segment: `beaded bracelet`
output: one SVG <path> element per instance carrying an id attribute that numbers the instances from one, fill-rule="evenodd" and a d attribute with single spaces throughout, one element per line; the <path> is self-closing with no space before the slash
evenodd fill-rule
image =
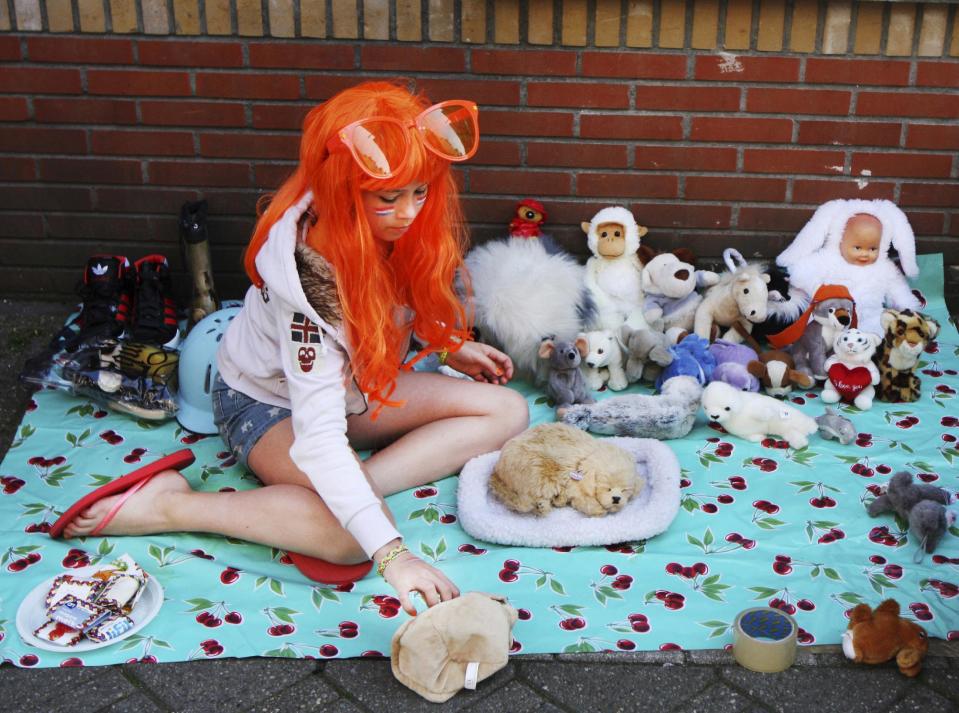
<path id="1" fill-rule="evenodd" d="M 446 365 L 449 356 L 449 352 L 447 349 L 443 349 L 439 354 L 438 359 L 439 364 L 442 366 Z"/>
<path id="2" fill-rule="evenodd" d="M 377 565 L 377 574 L 385 578 L 385 570 L 390 563 L 402 554 L 409 551 L 408 547 L 404 544 L 400 544 L 388 552 L 380 561 Z"/>

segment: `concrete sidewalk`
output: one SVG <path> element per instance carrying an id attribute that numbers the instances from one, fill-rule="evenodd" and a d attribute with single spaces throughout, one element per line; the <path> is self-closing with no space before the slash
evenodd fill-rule
<path id="1" fill-rule="evenodd" d="M 270 711 L 401 711 L 454 710 L 487 711 L 628 711 L 712 712 L 757 711 L 864 713 L 959 711 L 959 642 L 948 643 L 934 640 L 922 674 L 916 679 L 903 678 L 893 664 L 872 667 L 849 664 L 834 645 L 803 648 L 794 667 L 781 674 L 755 674 L 737 666 L 729 653 L 717 650 L 563 655 L 514 657 L 508 666 L 473 692 L 463 692 L 442 706 L 430 704 L 393 680 L 387 660 L 371 659 L 334 660 L 232 659 L 156 665 L 142 664 L 105 667 L 31 670 L 0 666 L 0 709 L 6 712 L 71 711 L 151 712 Z M 30 394 L 16 379 L 26 357 L 40 350 L 57 330 L 70 310 L 70 305 L 0 300 L 0 459 L 6 452 Z M 9 625 L 7 636 L 17 636 Z"/>

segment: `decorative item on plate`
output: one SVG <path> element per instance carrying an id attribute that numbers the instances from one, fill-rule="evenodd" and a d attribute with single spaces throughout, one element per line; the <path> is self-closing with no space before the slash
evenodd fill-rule
<path id="1" fill-rule="evenodd" d="M 49 642 L 66 646 L 72 646 L 78 643 L 83 635 L 83 633 L 62 623 L 50 619 L 34 631 L 34 635 Z"/>
<path id="2" fill-rule="evenodd" d="M 95 571 L 86 579 L 66 574 L 56 577 L 44 599 L 48 620 L 34 631 L 34 635 L 49 642 L 65 646 L 74 646 L 85 636 L 95 642 L 105 642 L 116 638 L 133 628 L 134 622 L 126 615 L 132 611 L 144 590 L 149 576 L 127 553 Z"/>
<path id="3" fill-rule="evenodd" d="M 84 635 L 93 641 L 102 642 L 109 641 L 116 638 L 130 629 L 134 627 L 134 623 L 129 617 L 122 615 L 112 615 L 92 626 L 84 631 Z"/>
<path id="4" fill-rule="evenodd" d="M 81 578 L 68 574 L 64 574 L 55 579 L 45 599 L 45 605 L 48 610 L 52 608 L 67 595 L 71 595 L 83 600 L 94 602 L 105 584 L 102 580 Z"/>
<path id="5" fill-rule="evenodd" d="M 77 630 L 84 630 L 109 616 L 109 610 L 95 603 L 79 599 L 72 595 L 66 595 L 47 612 L 51 619 Z"/>

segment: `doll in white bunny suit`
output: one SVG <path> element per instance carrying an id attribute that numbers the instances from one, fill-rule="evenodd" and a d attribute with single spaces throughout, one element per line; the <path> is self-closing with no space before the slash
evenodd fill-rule
<path id="1" fill-rule="evenodd" d="M 883 335 L 880 319 L 884 306 L 917 311 L 921 304 L 912 293 L 906 278 L 918 276 L 914 233 L 903 211 L 889 200 L 840 199 L 828 202 L 819 207 L 791 244 L 776 260 L 777 264 L 788 269 L 790 285 L 811 297 L 822 284 L 837 284 L 846 287 L 856 304 L 860 330 Z M 898 253 L 902 272 L 888 256 L 889 247 L 895 247 Z"/>
<path id="2" fill-rule="evenodd" d="M 637 254 L 640 246 L 640 238 L 648 232 L 647 228 L 637 224 L 631 212 L 624 207 L 614 206 L 603 208 L 590 221 L 580 224 L 587 236 L 589 249 L 593 256 L 587 260 L 586 267 L 585 284 L 596 305 L 596 317 L 593 329 L 609 329 L 618 331 L 624 323 L 635 329 L 647 328 L 648 324 L 643 315 L 642 265 Z"/>

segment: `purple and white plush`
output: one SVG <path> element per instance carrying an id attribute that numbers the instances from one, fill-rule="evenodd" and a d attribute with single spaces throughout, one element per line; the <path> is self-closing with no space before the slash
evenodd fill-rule
<path id="1" fill-rule="evenodd" d="M 757 353 L 751 348 L 742 344 L 737 344 L 723 340 L 718 340 L 709 345 L 709 351 L 715 359 L 716 365 L 712 374 L 711 381 L 721 381 L 743 391 L 758 392 L 760 388 L 760 381 L 748 371 L 748 363 L 758 359 Z"/>

